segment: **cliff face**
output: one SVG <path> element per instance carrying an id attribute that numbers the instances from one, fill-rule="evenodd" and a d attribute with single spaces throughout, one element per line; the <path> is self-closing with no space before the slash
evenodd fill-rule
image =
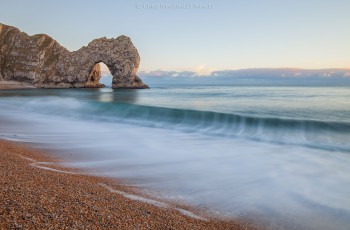
<path id="1" fill-rule="evenodd" d="M 120 36 L 115 39 L 100 38 L 92 41 L 85 47 L 73 52 L 69 51 L 48 35 L 41 34 L 30 36 L 14 27 L 0 24 L 0 80 L 25 82 L 32 84 L 37 87 L 52 88 L 71 88 L 94 87 L 103 87 L 99 82 L 101 75 L 99 62 L 104 62 L 108 67 L 113 76 L 112 85 L 113 88 L 148 88 L 136 74 L 140 62 L 140 58 L 137 50 L 129 38 L 125 36 Z"/>

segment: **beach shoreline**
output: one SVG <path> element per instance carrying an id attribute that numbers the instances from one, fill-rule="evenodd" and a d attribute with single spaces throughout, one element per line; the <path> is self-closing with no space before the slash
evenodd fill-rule
<path id="1" fill-rule="evenodd" d="M 16 81 L 8 81 L 0 80 L 0 90 L 8 90 L 25 89 L 35 89 L 36 87 L 29 83 Z"/>
<path id="2" fill-rule="evenodd" d="M 21 143 L 5 140 L 0 140 L 1 183 L 0 190 L 1 197 L 0 202 L 1 211 L 0 216 L 0 224 L 3 229 L 52 228 L 71 228 L 75 229 L 90 228 L 125 229 L 246 229 L 257 229 L 257 226 L 238 220 L 223 220 L 197 213 L 183 207 L 140 195 L 137 190 L 120 182 L 116 179 L 87 175 L 83 170 L 67 168 L 59 165 L 60 159 Z"/>

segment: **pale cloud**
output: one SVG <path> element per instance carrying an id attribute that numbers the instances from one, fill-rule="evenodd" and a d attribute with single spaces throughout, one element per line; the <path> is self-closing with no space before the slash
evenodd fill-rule
<path id="1" fill-rule="evenodd" d="M 209 75 L 215 70 L 212 68 L 208 67 L 205 65 L 200 65 L 195 68 L 195 72 L 199 75 Z"/>
<path id="2" fill-rule="evenodd" d="M 160 78 L 167 77 L 171 77 L 175 78 L 182 77 L 193 77 L 197 76 L 197 73 L 192 71 L 168 71 L 160 70 L 156 70 L 154 71 L 139 71 L 138 74 L 139 75 L 143 77 L 156 77 Z"/>
<path id="3" fill-rule="evenodd" d="M 198 67 L 195 71 L 166 71 L 162 70 L 150 71 L 139 71 L 138 74 L 142 77 L 172 78 L 181 78 L 179 77 L 188 78 L 198 77 L 221 78 L 250 79 L 269 79 L 288 78 L 309 79 L 332 78 L 332 79 L 339 78 L 345 78 L 350 79 L 350 69 L 305 69 L 283 68 L 274 69 L 272 68 L 267 68 L 232 70 L 227 70 L 211 71 L 211 69 L 207 68 L 203 65 Z"/>

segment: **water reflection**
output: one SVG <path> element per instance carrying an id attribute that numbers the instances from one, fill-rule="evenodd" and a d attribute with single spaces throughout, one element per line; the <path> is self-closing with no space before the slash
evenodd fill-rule
<path id="1" fill-rule="evenodd" d="M 88 100 L 92 100 L 100 102 L 106 102 L 111 103 L 109 102 L 120 103 L 137 103 L 139 96 L 139 90 L 122 89 L 102 88 L 96 89 L 32 89 L 10 90 L 4 90 L 0 91 L 0 97 L 40 97 L 44 96 L 61 97 L 67 97 L 77 99 Z"/>
<path id="2" fill-rule="evenodd" d="M 96 96 L 96 100 L 100 102 L 106 102 L 125 103 L 133 103 L 137 102 L 139 94 L 138 95 L 138 90 L 120 89 L 104 88 L 100 88 L 102 89 L 97 89 L 99 90 L 98 94 L 93 94 Z"/>

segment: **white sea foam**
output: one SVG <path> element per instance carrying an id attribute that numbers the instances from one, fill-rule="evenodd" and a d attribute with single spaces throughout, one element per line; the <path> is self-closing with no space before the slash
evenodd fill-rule
<path id="1" fill-rule="evenodd" d="M 33 163 L 28 164 L 30 165 L 30 166 L 38 168 L 45 170 L 61 173 L 68 174 L 76 174 L 78 173 L 62 170 L 57 169 L 45 166 L 41 166 L 44 165 L 49 165 L 53 163 L 49 162 L 39 162 L 31 158 L 22 156 L 23 155 L 19 155 L 20 157 L 29 161 Z"/>
<path id="2" fill-rule="evenodd" d="M 123 196 L 132 200 L 139 201 L 153 205 L 158 207 L 165 208 L 169 208 L 169 206 L 165 203 L 154 200 L 147 198 L 142 197 L 137 195 L 127 193 L 122 191 L 116 190 L 109 186 L 105 184 L 101 183 L 99 183 L 100 185 L 108 190 L 112 193 L 115 193 Z"/>
<path id="3" fill-rule="evenodd" d="M 19 155 L 20 157 L 29 161 L 33 162 L 37 162 L 37 161 L 31 158 L 22 156 L 23 155 Z"/>
<path id="4" fill-rule="evenodd" d="M 40 163 L 39 161 L 38 163 L 34 163 L 30 164 L 31 166 L 45 170 L 56 172 L 60 173 L 69 174 L 78 174 L 73 172 L 62 170 L 60 170 L 49 167 L 39 165 Z"/>
<path id="5" fill-rule="evenodd" d="M 112 193 L 115 193 L 123 196 L 127 198 L 132 200 L 139 201 L 156 206 L 162 208 L 173 208 L 172 206 L 166 203 L 158 201 L 140 196 L 113 189 L 113 188 L 103 183 L 99 183 L 100 185 L 108 190 Z M 174 208 L 174 209 L 187 216 L 195 219 L 204 220 L 208 220 L 195 214 L 187 210 L 180 208 Z"/>

